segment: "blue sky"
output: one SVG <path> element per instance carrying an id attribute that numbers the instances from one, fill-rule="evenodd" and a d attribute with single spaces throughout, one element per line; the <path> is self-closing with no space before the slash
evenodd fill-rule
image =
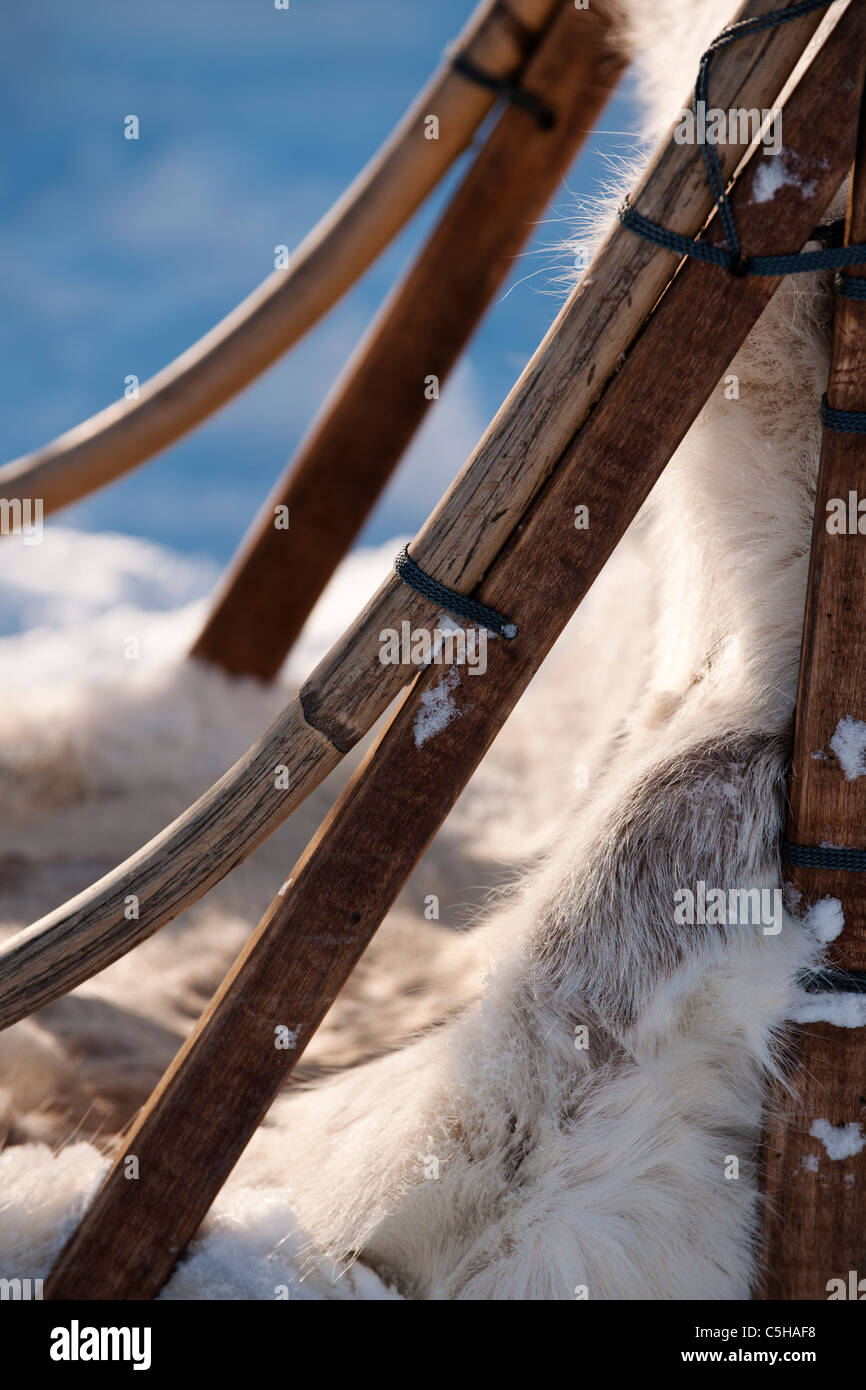
<path id="1" fill-rule="evenodd" d="M 469 15 L 472 0 L 291 0 L 290 11 L 275 11 L 272 0 L 89 0 L 83 5 L 31 0 L 6 12 L 0 67 L 0 119 L 3 124 L 0 325 L 5 369 L 0 380 L 0 423 L 6 459 L 36 447 L 119 397 L 128 373 L 143 381 L 204 333 L 271 271 L 276 244 L 296 245 L 356 174 L 413 98 Z M 350 295 L 304 340 L 242 397 L 155 460 L 64 514 L 67 525 L 144 536 L 222 562 L 229 557 L 345 361 L 460 172 L 460 168 Z M 635 119 L 628 89 L 609 105 L 595 134 L 509 281 L 361 538 L 372 542 L 417 529 L 498 407 L 555 314 L 568 261 L 560 245 L 573 228 L 576 203 L 606 172 L 606 160 L 632 148 Z M 123 139 L 124 116 L 140 118 L 140 141 Z"/>

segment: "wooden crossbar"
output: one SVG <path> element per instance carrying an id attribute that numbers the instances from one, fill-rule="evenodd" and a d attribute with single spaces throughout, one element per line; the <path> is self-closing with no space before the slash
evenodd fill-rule
<path id="1" fill-rule="evenodd" d="M 7 942 L 0 951 L 0 1027 L 8 1026 L 96 973 L 191 905 L 273 832 L 369 730 L 407 683 L 404 668 L 380 663 L 380 631 L 429 617 L 428 606 L 391 574 L 268 731 L 195 804 L 133 856 L 76 897 Z M 646 243 L 616 222 L 594 260 L 461 473 L 411 545 L 416 561 L 443 582 L 470 593 L 490 568 L 609 382 L 676 268 L 677 256 Z M 713 68 L 714 81 L 731 106 L 772 107 L 819 21 L 814 13 L 720 51 Z M 642 212 L 689 236 L 699 232 L 714 205 L 699 150 L 675 141 L 672 131 L 634 190 L 632 200 Z M 744 152 L 741 145 L 718 146 L 725 174 L 730 176 Z M 739 17 L 767 12 L 773 0 L 748 0 Z M 836 26 L 854 24 L 851 0 L 838 6 Z M 139 899 L 139 918 L 128 919 L 124 902 L 131 892 Z M 277 765 L 288 768 L 288 789 L 274 787 Z M 830 142 L 827 168 L 836 172 L 836 135 Z M 804 199 L 811 216 L 819 202 Z"/>
<path id="2" fill-rule="evenodd" d="M 0 468 L 0 496 L 8 500 L 40 498 L 46 515 L 117 479 L 179 438 L 229 401 L 282 355 L 338 301 L 402 228 L 467 145 L 496 100 L 495 93 L 455 71 L 450 53 L 391 135 L 346 192 L 292 254 L 289 267 L 278 270 L 200 340 L 142 386 L 137 400 L 120 400 L 43 447 Z M 562 0 L 482 0 L 454 47 L 490 76 L 519 82 L 528 56 Z M 433 113 L 439 120 L 439 139 L 426 139 L 426 119 Z"/>
<path id="3" fill-rule="evenodd" d="M 824 429 L 817 489 L 796 713 L 787 839 L 803 846 L 833 845 L 866 850 L 866 777 L 835 751 L 840 720 L 856 719 L 866 734 L 866 533 L 856 499 L 866 498 L 866 435 Z M 844 1159 L 831 1157 L 812 1125 L 822 1119 L 839 1130 L 849 1124 L 866 1130 L 866 1027 L 843 1027 L 826 1021 L 804 1024 L 790 1040 L 793 1064 L 787 1087 L 776 1087 L 771 1097 L 765 1140 L 765 1217 L 761 1296 L 773 1299 L 827 1299 L 831 1280 L 842 1280 L 846 1298 L 863 1295 L 849 1292 L 849 1271 L 866 1278 L 866 1146 Z M 785 879 L 800 893 L 802 911 L 828 897 L 838 900 L 844 915 L 844 930 L 829 946 L 829 967 L 866 972 L 866 872 L 788 865 Z M 866 411 L 866 302 L 837 296 L 827 398 L 836 409 Z M 866 105 L 864 101 L 846 223 L 846 243 L 866 242 Z M 845 273 L 866 279 L 863 266 Z M 836 529 L 841 506 L 844 529 Z"/>
<path id="4" fill-rule="evenodd" d="M 286 472 L 263 507 L 219 591 L 191 655 L 234 674 L 273 679 L 337 565 L 351 545 L 415 431 L 436 401 L 424 389 L 433 377 L 437 393 L 605 103 L 624 67 L 624 58 L 609 46 L 610 24 L 601 12 L 575 9 L 569 0 L 544 36 L 524 75 L 523 85 L 558 115 L 551 130 L 519 107 L 510 106 L 502 116 L 407 277 L 387 303 Z M 274 525 L 277 508 L 290 519 L 288 528 Z"/>
<path id="5" fill-rule="evenodd" d="M 45 1296 L 53 1299 L 150 1298 L 158 1291 L 417 860 L 477 764 L 776 289 L 778 280 L 738 277 L 691 260 L 683 265 L 556 471 L 526 513 L 523 525 L 498 557 L 480 589 L 480 598 L 512 616 L 520 629 L 517 640 L 490 643 L 485 676 L 432 666 L 417 678 L 380 741 L 357 771 L 125 1139 L 111 1171 L 45 1284 Z M 851 157 L 866 47 L 866 5 L 850 6 L 789 97 L 784 109 L 786 147 L 796 152 L 803 183 L 777 191 L 771 212 L 753 196 L 762 158 L 757 151 L 736 180 L 731 198 L 744 243 L 755 256 L 800 248 L 839 186 Z M 452 708 L 452 719 L 428 738 L 421 735 L 422 697 L 444 680 Z M 124 1155 L 138 1157 L 139 1178 L 129 1183 L 124 1177 Z M 278 1029 L 289 1028 L 296 1043 L 290 1051 L 274 1046 Z M 574 527 L 574 505 L 589 506 L 589 530 Z M 435 624 L 436 608 L 426 605 L 425 622 Z"/>

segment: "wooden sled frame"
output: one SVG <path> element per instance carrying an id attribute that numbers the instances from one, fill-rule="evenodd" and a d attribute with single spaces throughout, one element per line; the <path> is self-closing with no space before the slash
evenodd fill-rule
<path id="1" fill-rule="evenodd" d="M 47 1297 L 148 1297 L 159 1288 L 416 860 L 773 293 L 779 281 L 737 278 L 690 261 L 676 269 L 677 259 L 615 228 L 471 461 L 411 548 L 419 564 L 466 591 L 486 574 L 478 596 L 514 617 L 521 640 L 491 644 L 486 680 L 456 685 L 458 719 L 419 747 L 414 731 L 421 697 L 441 676 L 435 667 L 418 675 L 381 740 L 351 781 L 124 1142 L 140 1158 L 140 1181 L 124 1184 L 121 1156 L 48 1280 Z M 866 13 L 856 1 L 840 5 L 834 28 L 785 103 L 786 144 L 797 151 L 815 186 L 810 197 L 777 195 L 773 211 L 784 213 L 785 249 L 798 251 L 839 186 L 851 161 L 862 76 Z M 14 940 L 4 953 L 3 1020 L 22 1017 L 129 948 L 105 916 L 106 895 L 152 871 L 184 819 L 72 904 Z M 295 764 L 306 793 L 360 735 L 383 693 L 374 688 L 372 644 L 388 616 L 431 621 L 432 607 L 389 579 L 342 643 L 301 691 L 300 714 L 313 731 Z M 756 38 L 746 58 L 731 48 L 714 73 L 732 103 L 771 106 L 818 20 L 814 15 Z M 689 235 L 699 231 L 710 210 L 695 151 L 671 142 L 657 157 L 633 199 L 641 211 Z M 204 800 L 212 833 L 226 811 L 221 792 L 258 767 L 259 789 L 277 761 L 288 762 L 281 734 L 301 727 L 296 709 L 285 729 L 280 721 Z M 168 877 L 153 881 L 159 900 L 140 939 L 201 894 L 208 873 L 189 855 Z M 778 252 L 778 232 L 748 198 L 757 162 L 752 156 L 738 173 L 731 196 L 745 243 L 755 255 Z M 491 508 L 502 498 L 509 526 L 487 528 L 472 547 L 466 544 L 480 526 L 466 508 L 482 484 Z M 296 1028 L 297 1048 L 288 1055 L 273 1048 L 274 1026 Z M 576 534 L 571 521 L 576 501 L 589 506 L 593 527 Z M 664 392 L 670 373 L 679 364 L 683 387 L 675 402 Z M 198 880 L 189 896 L 173 881 L 193 870 Z M 219 860 L 223 873 L 243 856 L 236 848 Z M 359 880 L 350 867 L 360 853 L 369 869 Z M 765 13 L 772 5 L 750 4 L 741 13 Z M 729 175 L 742 152 L 727 149 Z M 720 242 L 715 217 L 704 235 Z M 525 467 L 530 444 L 539 458 Z"/>
<path id="2" fill-rule="evenodd" d="M 275 830 L 373 726 L 410 679 L 401 667 L 381 664 L 379 633 L 407 619 L 423 623 L 430 609 L 392 574 L 262 737 L 210 790 L 144 847 L 88 889 L 18 935 L 0 948 L 0 1027 L 8 1026 L 96 973 L 190 906 Z M 415 561 L 443 582 L 470 593 L 486 573 L 491 581 L 494 563 L 592 410 L 673 274 L 677 260 L 616 224 L 459 476 L 411 544 Z M 819 19 L 812 15 L 754 37 L 746 54 L 737 44 L 719 54 L 713 77 L 734 105 L 769 108 L 787 81 Z M 668 139 L 633 192 L 635 203 L 647 214 L 688 235 L 699 233 L 714 206 L 699 151 Z M 586 541 L 604 560 L 627 522 L 625 517 L 610 539 L 590 531 Z M 726 175 L 732 174 L 746 147 L 720 146 Z M 741 14 L 762 14 L 772 7 L 772 0 L 749 0 Z M 130 891 L 139 899 L 139 919 L 127 920 L 123 906 Z M 273 772 L 278 763 L 288 768 L 288 789 L 275 789 Z"/>
<path id="3" fill-rule="evenodd" d="M 555 118 L 549 127 L 515 103 L 505 109 L 412 268 L 379 315 L 284 474 L 265 503 L 223 583 L 190 655 L 234 674 L 274 678 L 341 558 L 347 551 L 431 404 L 423 387 L 433 376 L 439 389 L 601 111 L 626 64 L 609 46 L 609 22 L 595 10 L 577 12 L 570 0 L 561 0 L 524 73 L 523 88 L 542 100 Z M 274 525 L 276 507 L 291 521 L 291 533 Z"/>

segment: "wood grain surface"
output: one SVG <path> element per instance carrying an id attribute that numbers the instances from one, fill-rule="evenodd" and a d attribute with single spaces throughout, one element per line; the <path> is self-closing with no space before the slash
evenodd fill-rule
<path id="1" fill-rule="evenodd" d="M 809 1134 L 814 1120 L 824 1118 L 836 1127 L 854 1122 L 866 1130 L 866 1029 L 815 1023 L 798 1027 L 789 1038 L 789 1090 L 775 1087 L 770 1100 L 764 1151 L 766 1213 L 763 1239 L 761 1297 L 781 1299 L 827 1299 L 827 1282 L 856 1270 L 866 1279 L 866 1148 L 846 1159 L 830 1160 L 819 1138 Z M 797 702 L 787 839 L 806 846 L 829 844 L 866 850 L 866 775 L 849 778 L 832 745 L 839 721 L 847 717 L 866 722 L 866 536 L 858 530 L 855 502 L 853 530 L 828 531 L 828 503 L 840 498 L 848 514 L 850 492 L 866 498 L 866 436 L 824 429 L 820 462 Z M 803 909 L 829 896 L 840 901 L 846 924 L 827 952 L 830 967 L 866 971 L 866 873 L 784 865 L 785 877 L 801 894 Z M 827 399 L 831 407 L 866 411 L 866 302 L 837 296 Z M 863 104 L 847 219 L 846 242 L 866 243 L 866 108 Z M 857 278 L 866 275 L 866 265 L 848 272 Z"/>

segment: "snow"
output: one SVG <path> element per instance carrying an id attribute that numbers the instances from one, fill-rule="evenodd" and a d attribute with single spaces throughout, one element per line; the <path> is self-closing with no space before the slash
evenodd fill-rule
<path id="1" fill-rule="evenodd" d="M 820 1160 L 818 1155 L 810 1154 L 806 1154 L 802 1159 L 800 1167 L 802 1171 L 811 1172 L 816 1172 L 819 1170 Z"/>
<path id="2" fill-rule="evenodd" d="M 806 914 L 803 925 L 805 930 L 821 943 L 829 943 L 839 936 L 844 926 L 844 917 L 841 903 L 838 899 L 826 897 L 813 905 Z"/>
<path id="3" fill-rule="evenodd" d="M 811 197 L 815 190 L 815 180 L 804 181 L 797 173 L 794 167 L 798 157 L 795 152 L 782 149 L 778 154 L 764 157 L 755 176 L 752 187 L 752 204 L 761 204 L 771 201 L 783 186 L 795 186 L 804 198 Z"/>
<path id="4" fill-rule="evenodd" d="M 420 748 L 427 740 L 447 727 L 460 713 L 453 701 L 452 694 L 459 682 L 459 673 L 456 668 L 452 667 L 444 672 L 437 685 L 421 694 L 420 701 L 421 707 L 417 713 L 413 727 L 415 745 Z"/>
<path id="5" fill-rule="evenodd" d="M 384 1285 L 370 1269 L 356 1262 L 346 1273 L 336 1267 L 304 1275 L 306 1239 L 294 1216 L 285 1190 L 240 1188 L 219 1198 L 208 1221 L 208 1231 L 196 1240 L 159 1296 L 160 1301 L 217 1299 L 222 1300 L 260 1300 L 319 1301 L 332 1299 L 375 1300 L 399 1300 L 399 1295 Z"/>
<path id="6" fill-rule="evenodd" d="M 859 1124 L 854 1122 L 835 1127 L 825 1118 L 814 1119 L 809 1134 L 820 1140 L 831 1160 L 842 1160 L 860 1153 L 866 1146 L 866 1139 Z"/>
<path id="7" fill-rule="evenodd" d="M 88 536 L 52 522 L 40 546 L 27 550 L 16 537 L 4 537 L 0 552 L 0 636 L 4 637 L 30 629 L 45 630 L 67 629 L 93 621 L 118 610 L 129 614 L 163 612 L 180 608 L 207 595 L 218 577 L 218 568 L 206 559 L 182 557 L 148 540 L 111 534 Z"/>
<path id="8" fill-rule="evenodd" d="M 866 773 L 866 723 L 847 714 L 839 720 L 830 742 L 831 749 L 840 763 L 846 780 L 852 781 Z"/>
<path id="9" fill-rule="evenodd" d="M 141 637 L 141 665 L 169 662 L 181 657 L 203 622 L 206 602 L 219 576 L 219 569 L 208 559 L 181 556 L 151 541 L 107 533 L 87 534 L 49 522 L 42 545 L 25 549 L 19 537 L 5 536 L 0 547 L 0 668 L 5 696 L 10 684 L 32 691 L 35 681 L 62 680 L 67 687 L 72 675 L 86 671 L 88 676 L 118 669 L 114 651 L 129 633 Z M 338 569 L 319 600 L 289 658 L 284 675 L 288 682 L 302 682 L 393 568 L 394 555 L 406 538 L 396 537 L 379 546 L 359 547 Z M 124 685 L 137 663 L 127 661 L 122 668 Z"/>
<path id="10" fill-rule="evenodd" d="M 856 1028 L 866 1026 L 866 995 L 823 992 L 810 993 L 804 992 L 796 1002 L 789 1016 L 792 1021 L 801 1023 L 826 1022 L 842 1028 Z"/>
<path id="11" fill-rule="evenodd" d="M 373 1271 L 357 1262 L 347 1271 L 322 1265 L 311 1270 L 305 1256 L 309 1241 L 294 1215 L 285 1189 L 232 1186 L 231 1180 L 215 1204 L 201 1232 L 159 1296 L 160 1300 L 265 1300 L 316 1301 L 331 1300 L 386 1301 L 400 1298 Z M 90 1144 L 78 1142 L 54 1154 L 43 1144 L 17 1145 L 0 1152 L 0 1244 L 3 1278 L 44 1279 L 108 1168 L 108 1162 Z"/>

